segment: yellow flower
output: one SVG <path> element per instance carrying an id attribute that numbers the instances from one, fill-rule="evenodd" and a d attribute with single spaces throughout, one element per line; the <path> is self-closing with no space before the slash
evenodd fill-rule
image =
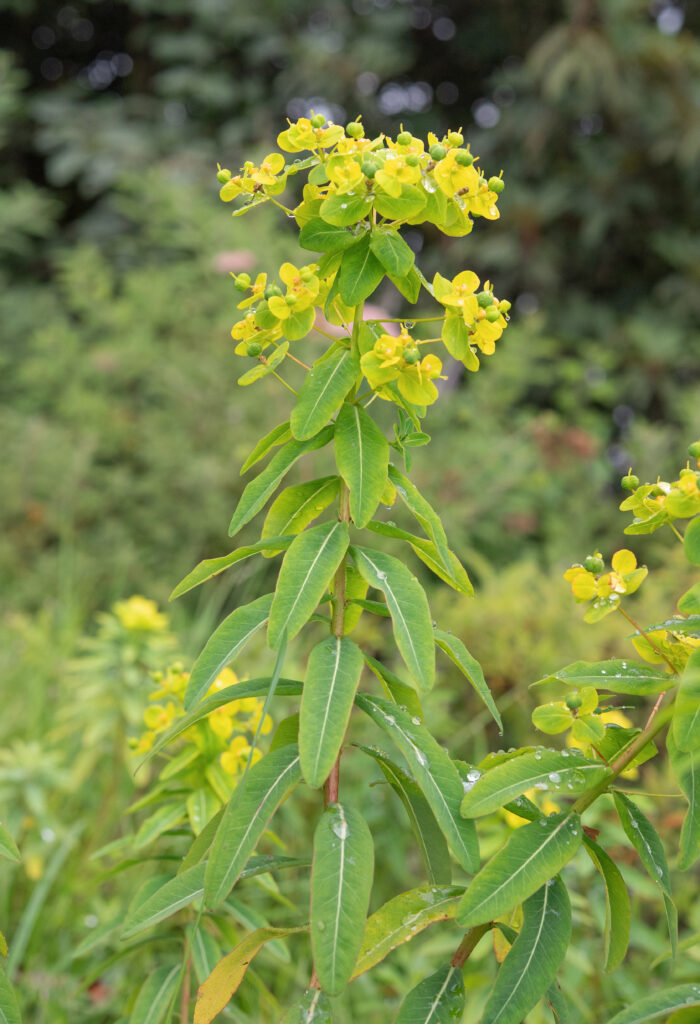
<path id="1" fill-rule="evenodd" d="M 290 263 L 284 263 L 280 269 L 279 275 L 283 283 L 287 285 L 287 291 L 285 296 L 272 296 L 268 301 L 270 312 L 280 320 L 286 319 L 295 312 L 300 312 L 310 307 L 318 295 L 320 285 L 319 280 L 311 266 L 299 268 Z"/>
<path id="2" fill-rule="evenodd" d="M 470 192 L 463 196 L 467 210 L 475 215 L 491 220 L 499 219 L 500 215 L 496 204 L 498 199 L 498 195 L 489 189 L 487 184 L 483 181 L 478 184 L 476 193 L 472 194 L 471 185 Z"/>
<path id="3" fill-rule="evenodd" d="M 587 622 L 594 622 L 618 607 L 621 595 L 633 594 L 639 587 L 648 573 L 647 567 L 637 567 L 636 558 L 632 552 L 626 549 L 621 549 L 612 556 L 612 571 L 605 573 L 599 573 L 578 564 L 571 567 L 564 574 L 564 578 L 570 583 L 575 601 L 582 603 L 594 601 L 584 617 Z"/>
<path id="4" fill-rule="evenodd" d="M 300 152 L 306 150 L 325 149 L 334 146 L 344 135 L 344 129 L 327 121 L 324 126 L 317 129 L 313 128 L 308 118 L 300 118 L 294 123 L 288 120 L 289 128 L 278 135 L 277 141 L 278 147 L 286 152 Z"/>
<path id="5" fill-rule="evenodd" d="M 144 721 L 147 727 L 154 732 L 159 732 L 169 727 L 173 721 L 175 717 L 176 708 L 174 703 L 169 702 L 165 706 L 156 704 L 149 706 L 144 712 Z"/>
<path id="6" fill-rule="evenodd" d="M 421 405 L 431 404 L 438 398 L 438 391 L 432 381 L 440 376 L 442 368 L 440 360 L 435 355 L 427 355 L 422 360 L 418 359 L 416 344 L 409 334 L 404 331 L 400 336 L 382 335 L 376 342 L 373 349 L 363 355 L 361 359 L 361 368 L 372 388 L 377 391 L 380 397 L 389 398 L 389 395 L 381 394 L 383 386 L 395 380 L 400 393 L 410 402 Z"/>
<path id="7" fill-rule="evenodd" d="M 271 153 L 266 156 L 259 167 L 253 167 L 248 174 L 251 180 L 258 184 L 267 185 L 273 185 L 277 182 L 277 178 L 283 170 L 285 165 L 285 160 L 281 153 Z"/>
<path id="8" fill-rule="evenodd" d="M 329 178 L 335 187 L 336 194 L 344 194 L 359 186 L 363 180 L 363 175 L 360 164 L 350 155 L 334 155 L 329 158 L 325 166 Z"/>
<path id="9" fill-rule="evenodd" d="M 156 602 L 139 595 L 135 595 L 125 601 L 117 602 L 113 605 L 112 611 L 126 629 L 140 631 L 162 632 L 168 628 L 169 620 L 167 615 L 159 611 Z"/>
<path id="10" fill-rule="evenodd" d="M 215 693 L 225 688 L 236 684 L 240 680 L 232 669 L 225 667 L 216 678 L 207 692 L 207 696 Z"/>
<path id="11" fill-rule="evenodd" d="M 406 156 L 389 153 L 382 167 L 375 173 L 375 181 L 391 196 L 395 198 L 401 195 L 402 185 L 412 185 L 421 181 L 421 170 L 418 164 L 413 166 L 407 162 Z"/>
<path id="12" fill-rule="evenodd" d="M 267 277 L 266 273 L 261 273 L 257 275 L 255 282 L 250 287 L 251 294 L 238 304 L 239 309 L 247 308 L 251 305 L 256 303 L 263 298 L 267 282 Z"/>
<path id="13" fill-rule="evenodd" d="M 462 271 L 450 282 L 441 275 L 436 274 L 433 282 L 436 299 L 443 305 L 454 308 L 461 312 L 465 323 L 469 326 L 473 325 L 477 318 L 480 307 L 475 293 L 481 281 L 476 274 L 471 271 Z"/>
<path id="14" fill-rule="evenodd" d="M 229 737 L 233 728 L 234 716 L 228 705 L 213 710 L 207 717 L 207 722 L 211 730 L 218 736 L 224 739 Z"/>
<path id="15" fill-rule="evenodd" d="M 479 185 L 479 174 L 474 165 L 465 166 L 460 164 L 456 161 L 456 151 L 452 148 L 441 161 L 437 162 L 433 171 L 433 175 L 440 189 L 446 196 L 451 197 L 466 190 L 476 193 Z"/>

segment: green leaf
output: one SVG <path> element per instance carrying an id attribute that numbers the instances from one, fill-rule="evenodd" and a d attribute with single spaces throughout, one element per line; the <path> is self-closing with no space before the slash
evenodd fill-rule
<path id="1" fill-rule="evenodd" d="M 399 560 L 378 551 L 352 546 L 350 550 L 358 570 L 370 586 L 383 592 L 392 617 L 394 634 L 398 648 L 419 689 L 425 692 L 432 687 L 435 675 L 435 655 L 432 622 L 425 592 L 418 581 Z"/>
<path id="2" fill-rule="evenodd" d="M 288 420 L 272 429 L 269 433 L 259 440 L 243 464 L 240 471 L 240 475 L 242 475 L 265 456 L 274 447 L 287 442 L 291 439 L 291 432 Z"/>
<path id="3" fill-rule="evenodd" d="M 697 750 L 700 746 L 700 649 L 690 655 L 685 668 L 680 678 L 677 696 L 673 709 L 672 728 L 673 737 L 680 750 L 687 751 Z"/>
<path id="4" fill-rule="evenodd" d="M 292 413 L 290 421 L 292 433 L 299 440 L 307 440 L 315 436 L 324 427 L 331 416 L 339 407 L 356 380 L 359 372 L 359 360 L 347 348 L 340 347 L 328 355 L 315 362 L 312 369 L 307 375 L 299 392 L 297 404 Z"/>
<path id="5" fill-rule="evenodd" d="M 364 219 L 370 211 L 372 206 L 372 198 L 366 194 L 357 193 L 353 195 L 331 195 L 322 202 L 319 211 L 322 219 L 334 226 L 346 227 Z"/>
<path id="6" fill-rule="evenodd" d="M 125 921 L 121 935 L 122 939 L 128 938 L 145 929 L 149 928 L 171 916 L 203 895 L 205 864 L 201 863 L 178 875 L 168 881 L 140 905 L 132 905 Z"/>
<path id="7" fill-rule="evenodd" d="M 370 248 L 370 235 L 365 235 L 343 254 L 339 275 L 339 291 L 341 299 L 349 306 L 353 307 L 368 298 L 374 291 L 385 275 L 383 267 Z"/>
<path id="8" fill-rule="evenodd" d="M 566 889 L 560 878 L 555 877 L 526 900 L 523 905 L 523 923 L 518 936 L 503 962 L 481 1018 L 482 1024 L 519 1024 L 544 994 L 553 981 L 566 953 L 571 935 L 571 907 Z"/>
<path id="9" fill-rule="evenodd" d="M 164 804 L 152 815 L 143 822 L 134 839 L 134 849 L 138 850 L 148 845 L 165 832 L 185 821 L 187 816 L 185 802 L 175 801 Z"/>
<path id="10" fill-rule="evenodd" d="M 668 897 L 672 897 L 669 872 L 665 854 L 660 838 L 651 823 L 636 805 L 624 793 L 617 791 L 613 793 L 616 809 L 625 834 L 637 852 L 650 877 Z"/>
<path id="11" fill-rule="evenodd" d="M 421 282 L 420 278 L 414 265 L 405 276 L 398 277 L 390 273 L 386 275 L 390 281 L 405 298 L 412 304 L 416 303 L 420 294 Z"/>
<path id="12" fill-rule="evenodd" d="M 21 1015 L 18 1002 L 14 991 L 7 977 L 1 969 L 0 971 L 0 1024 L 21 1024 Z"/>
<path id="13" fill-rule="evenodd" d="M 631 917 L 631 909 L 629 895 L 621 874 L 615 863 L 599 845 L 585 834 L 582 841 L 594 864 L 603 877 L 606 897 L 606 915 L 604 945 L 604 971 L 613 972 L 623 961 L 629 944 Z"/>
<path id="14" fill-rule="evenodd" d="M 357 687 L 364 663 L 362 651 L 349 638 L 330 636 L 312 648 L 308 663 L 300 711 L 299 746 L 302 773 L 305 780 L 311 787 L 321 787 L 328 776 L 338 756 L 350 716 Z"/>
<path id="15" fill-rule="evenodd" d="M 411 990 L 403 1002 L 394 1024 L 449 1024 L 462 1018 L 465 1001 L 465 990 L 461 969 L 448 964 L 421 982 Z"/>
<path id="16" fill-rule="evenodd" d="M 405 684 L 389 669 L 370 655 L 365 653 L 364 657 L 368 666 L 378 679 L 386 695 L 396 704 L 407 709 L 410 714 L 422 721 L 423 713 L 419 697 L 414 688 Z"/>
<path id="17" fill-rule="evenodd" d="M 367 412 L 359 405 L 344 403 L 336 420 L 335 433 L 335 456 L 338 469 L 350 490 L 350 508 L 353 521 L 358 528 L 366 526 L 381 500 L 387 481 L 389 450 L 388 442 Z"/>
<path id="18" fill-rule="evenodd" d="M 479 817 L 492 812 L 527 791 L 533 789 L 568 794 L 579 793 L 589 786 L 599 781 L 610 772 L 605 765 L 585 759 L 579 750 L 561 751 L 545 749 L 523 754 L 498 765 L 476 778 L 462 800 L 461 813 L 468 817 Z"/>
<path id="19" fill-rule="evenodd" d="M 293 540 L 293 534 L 288 536 L 274 536 L 270 535 L 251 545 L 237 549 L 229 554 L 224 556 L 203 560 L 181 580 L 171 593 L 169 599 L 171 601 L 219 574 L 231 566 L 260 552 L 269 552 L 269 556 L 273 555 L 287 549 Z"/>
<path id="20" fill-rule="evenodd" d="M 427 801 L 415 781 L 385 754 L 377 749 L 359 745 L 356 745 L 377 762 L 389 784 L 399 797 L 405 809 L 425 865 L 428 879 L 434 885 L 449 885 L 452 877 L 451 861 L 447 844 L 433 813 Z"/>
<path id="21" fill-rule="evenodd" d="M 441 520 L 430 504 L 420 493 L 412 482 L 394 466 L 389 465 L 389 479 L 393 483 L 402 499 L 437 549 L 443 569 L 448 576 L 452 577 L 452 567 L 447 539 Z"/>
<path id="22" fill-rule="evenodd" d="M 695 516 L 689 523 L 685 531 L 683 545 L 686 556 L 692 565 L 700 565 L 700 516 Z"/>
<path id="23" fill-rule="evenodd" d="M 284 341 L 275 349 L 269 357 L 261 357 L 255 365 L 238 378 L 237 383 L 241 386 L 248 386 L 270 374 L 285 358 L 289 348 L 289 341 Z"/>
<path id="24" fill-rule="evenodd" d="M 283 560 L 271 609 L 268 631 L 268 643 L 273 650 L 278 647 L 285 632 L 291 640 L 308 620 L 319 603 L 347 550 L 349 538 L 348 523 L 337 521 L 331 521 L 309 529 L 295 538 Z"/>
<path id="25" fill-rule="evenodd" d="M 236 508 L 229 527 L 229 535 L 233 536 L 263 507 L 293 464 L 304 454 L 321 448 L 330 441 L 333 435 L 333 428 L 329 426 L 314 437 L 302 442 L 297 440 L 290 441 L 276 454 L 264 470 L 247 485 Z"/>
<path id="26" fill-rule="evenodd" d="M 6 828 L 0 823 L 0 857 L 4 858 L 17 863 L 21 862 L 21 857 L 18 849 L 12 837 Z"/>
<path id="27" fill-rule="evenodd" d="M 343 251 L 355 244 L 357 240 L 357 234 L 345 227 L 331 224 L 319 217 L 310 219 L 302 228 L 299 237 L 299 243 L 301 247 L 315 252 L 338 253 Z"/>
<path id="28" fill-rule="evenodd" d="M 446 573 L 435 545 L 431 541 L 416 536 L 391 524 L 372 520 L 366 524 L 368 529 L 381 535 L 403 540 L 409 543 L 414 552 L 429 569 L 453 589 L 470 597 L 474 595 L 474 590 L 466 571 L 455 554 L 450 549 L 449 554 L 452 576 Z"/>
<path id="29" fill-rule="evenodd" d="M 189 942 L 193 967 L 199 984 L 202 984 L 211 973 L 215 965 L 222 957 L 220 946 L 212 935 L 202 927 L 195 927 L 193 922 L 185 930 Z"/>
<path id="30" fill-rule="evenodd" d="M 257 843 L 280 802 L 302 778 L 297 747 L 289 745 L 268 754 L 249 770 L 244 778 L 237 786 L 225 809 L 212 846 L 205 875 L 205 901 L 208 907 L 214 908 L 227 896 L 237 881 Z"/>
<path id="31" fill-rule="evenodd" d="M 667 737 L 667 747 L 672 769 L 689 804 L 688 810 L 681 830 L 678 868 L 685 871 L 694 864 L 700 852 L 700 750 L 686 752 L 679 749 L 671 733 Z"/>
<path id="32" fill-rule="evenodd" d="M 464 891 L 464 887 L 448 885 L 428 885 L 409 890 L 391 899 L 370 916 L 367 922 L 362 945 L 353 974 L 353 978 L 369 970 L 382 960 L 396 947 L 408 942 L 417 934 L 436 921 L 452 920 L 458 901 Z"/>
<path id="33" fill-rule="evenodd" d="M 680 612 L 687 615 L 696 614 L 700 614 L 700 582 L 698 582 L 682 595 L 678 602 L 678 608 Z"/>
<path id="34" fill-rule="evenodd" d="M 142 986 L 140 990 L 129 1019 L 129 1024 L 160 1024 L 164 1017 L 179 981 L 180 965 L 172 967 L 165 966 L 158 968 L 151 973 Z"/>
<path id="35" fill-rule="evenodd" d="M 338 494 L 340 479 L 336 476 L 329 476 L 285 488 L 271 505 L 263 525 L 262 538 L 296 535 L 303 531 L 321 512 L 331 504 Z"/>
<path id="36" fill-rule="evenodd" d="M 490 712 L 502 735 L 503 727 L 501 717 L 484 677 L 482 668 L 475 658 L 471 655 L 459 638 L 450 633 L 435 629 L 434 636 L 437 645 L 462 672 Z"/>
<path id="37" fill-rule="evenodd" d="M 700 636 L 700 614 L 681 617 L 675 616 L 660 623 L 647 627 L 645 632 L 649 633 L 659 630 L 667 630 L 678 634 L 692 636 Z M 641 635 L 638 631 L 635 636 Z"/>
<path id="38" fill-rule="evenodd" d="M 487 922 L 502 915 L 529 897 L 558 872 L 574 855 L 581 844 L 582 829 L 579 815 L 573 812 L 562 812 L 535 821 L 516 830 L 507 842 L 481 870 L 472 882 L 462 900 L 456 916 L 458 923 L 466 928 Z"/>
<path id="39" fill-rule="evenodd" d="M 351 976 L 362 943 L 373 876 L 374 849 L 371 834 L 361 814 L 352 807 L 334 803 L 328 806 L 320 818 L 314 834 L 314 854 L 311 879 L 311 941 L 315 966 L 321 987 L 330 995 L 338 995 L 344 990 Z"/>
<path id="40" fill-rule="evenodd" d="M 384 229 L 375 227 L 372 231 L 370 239 L 370 248 L 388 274 L 401 278 L 408 274 L 415 260 L 414 252 L 397 231 Z"/>
<path id="41" fill-rule="evenodd" d="M 676 1010 L 683 1009 L 693 1006 L 700 1006 L 700 984 L 686 983 L 664 990 L 655 992 L 636 1001 L 609 1020 L 608 1024 L 641 1024 L 664 1017 Z"/>
<path id="42" fill-rule="evenodd" d="M 309 989 L 299 1001 L 286 1012 L 280 1024 L 331 1024 L 331 1005 L 327 995 L 319 989 Z"/>
<path id="43" fill-rule="evenodd" d="M 194 1013 L 193 1024 L 209 1024 L 226 1006 L 242 981 L 250 963 L 260 950 L 267 942 L 306 930 L 305 928 L 282 928 L 264 927 L 257 929 L 250 934 L 230 953 L 217 964 L 209 976 L 199 987 Z"/>
<path id="44" fill-rule="evenodd" d="M 307 336 L 313 326 L 316 312 L 315 307 L 311 306 L 301 311 L 294 311 L 284 322 L 284 332 L 286 337 L 292 341 L 299 340 Z"/>
<path id="45" fill-rule="evenodd" d="M 194 664 L 188 682 L 184 699 L 185 708 L 189 710 L 204 696 L 224 667 L 234 660 L 250 639 L 270 617 L 274 594 L 267 594 L 246 605 L 236 609 L 219 625 L 208 641 Z"/>
<path id="46" fill-rule="evenodd" d="M 359 692 L 356 698 L 356 705 L 371 717 L 391 738 L 405 758 L 417 783 L 426 799 L 453 853 L 462 867 L 469 872 L 477 872 L 479 865 L 478 841 L 473 821 L 460 818 L 459 809 L 463 793 L 463 787 L 457 769 L 443 749 L 419 720 L 382 698 Z"/>
<path id="47" fill-rule="evenodd" d="M 380 215 L 391 220 L 403 220 L 416 216 L 426 205 L 426 194 L 419 188 L 409 185 L 403 185 L 399 197 L 393 197 L 379 188 L 375 189 L 374 207 Z"/>
<path id="48" fill-rule="evenodd" d="M 589 685 L 616 693 L 642 696 L 656 694 L 667 690 L 674 680 L 666 673 L 649 665 L 621 659 L 613 659 L 601 662 L 577 661 L 548 676 L 544 677 L 531 685 L 536 686 L 544 683 L 561 682 L 574 687 Z"/>

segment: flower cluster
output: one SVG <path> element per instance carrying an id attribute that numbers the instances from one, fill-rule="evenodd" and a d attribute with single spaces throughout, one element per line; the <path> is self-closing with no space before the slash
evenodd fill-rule
<path id="1" fill-rule="evenodd" d="M 417 405 L 429 405 L 437 399 L 438 393 L 433 380 L 440 378 L 442 367 L 441 361 L 435 355 L 429 354 L 421 358 L 417 342 L 404 330 L 398 337 L 383 333 L 371 349 L 361 357 L 361 366 L 364 374 L 371 386 L 381 398 L 394 400 L 387 386 L 395 381 L 401 395 L 408 401 Z"/>
<path id="2" fill-rule="evenodd" d="M 635 593 L 649 572 L 646 567 L 638 567 L 635 555 L 627 549 L 621 549 L 614 554 L 611 561 L 611 571 L 605 572 L 605 565 L 599 552 L 587 558 L 583 564 L 576 564 L 565 572 L 564 578 L 570 583 L 575 600 L 580 603 L 592 602 L 584 617 L 587 622 L 595 622 L 619 606 L 621 596 Z"/>
<path id="3" fill-rule="evenodd" d="M 700 471 L 687 467 L 680 471 L 679 478 L 671 483 L 659 480 L 654 484 L 646 483 L 640 486 L 638 478 L 629 473 L 622 481 L 623 487 L 632 493 L 621 503 L 620 510 L 633 512 L 634 519 L 623 531 L 627 534 L 644 534 L 653 532 L 666 524 L 672 524 L 673 520 L 691 518 L 700 512 Z"/>
<path id="4" fill-rule="evenodd" d="M 506 300 L 499 300 L 494 296 L 490 282 L 486 281 L 482 290 L 477 292 L 481 280 L 471 271 L 462 271 L 451 282 L 438 273 L 434 276 L 433 287 L 435 298 L 447 309 L 442 331 L 442 339 L 453 358 L 461 359 L 469 370 L 476 371 L 479 367 L 479 361 L 474 345 L 486 356 L 495 352 L 495 343 L 501 336 L 507 325 L 511 304 Z"/>

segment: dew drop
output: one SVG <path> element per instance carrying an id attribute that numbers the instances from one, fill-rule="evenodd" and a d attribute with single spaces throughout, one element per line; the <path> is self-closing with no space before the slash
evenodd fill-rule
<path id="1" fill-rule="evenodd" d="M 435 193 L 437 190 L 437 185 L 432 179 L 428 177 L 423 177 L 422 182 L 423 188 L 429 193 Z"/>
<path id="2" fill-rule="evenodd" d="M 332 830 L 339 839 L 344 840 L 348 838 L 349 832 L 348 826 L 344 819 L 332 824 Z"/>
<path id="3" fill-rule="evenodd" d="M 411 719 L 412 723 L 417 726 L 421 725 L 421 720 L 417 716 L 413 716 Z"/>
<path id="4" fill-rule="evenodd" d="M 341 209 L 347 209 L 348 204 L 346 203 L 341 203 L 340 206 Z"/>
<path id="5" fill-rule="evenodd" d="M 534 788 L 538 790 L 545 791 L 549 790 L 548 789 L 548 785 L 545 781 L 540 781 L 535 784 Z"/>
<path id="6" fill-rule="evenodd" d="M 557 784 L 561 782 L 561 775 L 556 772 L 551 772 L 548 777 L 551 783 Z"/>
<path id="7" fill-rule="evenodd" d="M 377 575 L 378 579 L 382 580 L 382 581 L 387 579 L 387 575 L 385 572 L 379 571 L 378 570 Z"/>
<path id="8" fill-rule="evenodd" d="M 539 751 L 535 751 L 534 758 L 535 756 L 535 760 L 541 760 L 542 756 L 542 755 L 541 751 L 537 750 Z"/>

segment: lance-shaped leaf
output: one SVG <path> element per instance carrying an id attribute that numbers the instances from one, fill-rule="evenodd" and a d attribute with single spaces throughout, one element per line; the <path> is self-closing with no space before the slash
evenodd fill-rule
<path id="1" fill-rule="evenodd" d="M 234 536 L 265 504 L 293 464 L 304 454 L 318 449 L 326 445 L 333 436 L 333 426 L 329 426 L 315 436 L 305 441 L 291 440 L 274 456 L 264 470 L 247 485 L 233 515 L 229 528 L 229 535 Z"/>
<path id="2" fill-rule="evenodd" d="M 493 920 L 525 900 L 559 872 L 578 850 L 582 840 L 582 829 L 579 815 L 573 812 L 563 812 L 542 818 L 518 829 L 507 842 L 482 869 L 470 885 L 458 909 L 456 917 L 459 924 L 466 928 Z"/>
<path id="3" fill-rule="evenodd" d="M 358 570 L 371 586 L 382 591 L 391 614 L 397 646 L 419 689 L 427 692 L 433 685 L 435 673 L 435 655 L 432 623 L 426 595 L 419 582 L 399 560 L 378 551 L 352 546 L 350 550 Z"/>
<path id="4" fill-rule="evenodd" d="M 170 595 L 169 600 L 174 600 L 189 591 L 224 571 L 231 566 L 260 552 L 266 553 L 269 557 L 288 548 L 293 539 L 292 530 L 289 536 L 269 536 L 251 545 L 237 549 L 229 554 L 224 556 L 203 560 L 176 586 Z"/>
<path id="5" fill-rule="evenodd" d="M 353 521 L 357 527 L 365 527 L 374 513 L 383 495 L 387 482 L 389 447 L 384 434 L 360 405 L 345 403 L 342 407 L 336 421 L 334 441 L 336 464 L 350 491 L 350 510 Z"/>
<path id="6" fill-rule="evenodd" d="M 282 938 L 307 930 L 303 928 L 284 928 L 262 927 L 252 932 L 230 953 L 217 964 L 209 976 L 199 987 L 194 1014 L 194 1024 L 209 1024 L 224 1009 L 239 986 L 251 962 L 263 946 L 269 941 Z"/>
<path id="7" fill-rule="evenodd" d="M 448 964 L 418 984 L 406 997 L 395 1020 L 395 1024 L 447 1024 L 461 1019 L 465 1003 L 465 990 L 461 969 Z"/>
<path id="8" fill-rule="evenodd" d="M 273 448 L 288 441 L 292 438 L 289 422 L 287 421 L 274 428 L 266 435 L 258 441 L 253 450 L 243 464 L 240 471 L 240 475 L 242 475 L 255 464 L 263 458 Z"/>
<path id="9" fill-rule="evenodd" d="M 306 440 L 315 436 L 326 424 L 331 416 L 339 407 L 357 379 L 359 368 L 358 358 L 348 349 L 341 346 L 318 360 L 307 375 L 299 392 L 297 402 L 290 419 L 291 430 L 296 440 Z"/>
<path id="10" fill-rule="evenodd" d="M 339 274 L 338 282 L 340 297 L 345 304 L 352 308 L 369 297 L 384 277 L 385 271 L 381 264 L 370 248 L 370 235 L 364 235 L 361 239 L 343 253 Z"/>
<path id="11" fill-rule="evenodd" d="M 464 567 L 454 553 L 450 549 L 449 554 L 451 569 L 451 576 L 443 568 L 439 554 L 433 542 L 425 538 L 418 537 L 389 523 L 372 521 L 366 524 L 367 528 L 378 534 L 403 540 L 409 543 L 414 552 L 423 563 L 436 575 L 453 589 L 470 597 L 474 595 L 474 589 Z"/>
<path id="12" fill-rule="evenodd" d="M 502 735 L 503 727 L 501 717 L 485 679 L 481 666 L 466 648 L 462 641 L 451 633 L 436 629 L 433 634 L 437 645 L 463 673 L 490 712 Z"/>
<path id="13" fill-rule="evenodd" d="M 153 971 L 141 987 L 129 1019 L 130 1024 L 159 1024 L 164 1018 L 178 983 L 180 970 L 179 964 L 172 967 L 160 967 Z"/>
<path id="14" fill-rule="evenodd" d="M 660 693 L 668 689 L 675 682 L 674 678 L 652 666 L 622 659 L 614 659 L 595 663 L 583 661 L 575 662 L 532 684 L 533 687 L 544 683 L 559 682 L 576 687 L 591 686 L 617 693 L 643 696 Z"/>
<path id="15" fill-rule="evenodd" d="M 205 875 L 205 900 L 210 909 L 217 906 L 230 892 L 244 868 L 259 839 L 280 802 L 301 779 L 298 750 L 291 744 L 268 754 L 249 770 L 243 780 L 239 783 L 226 807 L 213 842 Z"/>
<path id="16" fill-rule="evenodd" d="M 435 546 L 439 555 L 444 571 L 452 577 L 452 568 L 448 543 L 444 528 L 440 519 L 436 512 L 411 481 L 394 466 L 389 465 L 389 478 L 404 502 Z"/>
<path id="17" fill-rule="evenodd" d="M 655 992 L 636 1001 L 610 1019 L 607 1024 L 645 1024 L 645 1022 L 666 1018 L 672 1013 L 677 1010 L 700 1006 L 700 984 L 692 983 L 685 983 L 660 991 Z"/>
<path id="18" fill-rule="evenodd" d="M 700 649 L 691 654 L 680 679 L 678 691 L 674 706 L 672 722 L 672 734 L 678 748 L 683 751 L 692 751 L 700 749 Z"/>
<path id="19" fill-rule="evenodd" d="M 629 943 L 631 916 L 631 909 L 628 891 L 621 874 L 615 863 L 602 848 L 585 834 L 583 842 L 593 862 L 603 877 L 606 897 L 606 916 L 604 940 L 604 968 L 606 972 L 613 972 L 624 959 Z"/>
<path id="20" fill-rule="evenodd" d="M 287 1011 L 280 1024 L 332 1024 L 331 1017 L 331 1004 L 327 995 L 321 989 L 309 989 L 299 1001 Z"/>
<path id="21" fill-rule="evenodd" d="M 7 977 L 1 969 L 0 972 L 0 1024 L 22 1024 L 19 1006 L 15 993 Z"/>
<path id="22" fill-rule="evenodd" d="M 622 826 L 629 840 L 637 851 L 649 875 L 667 896 L 671 897 L 670 877 L 664 849 L 658 834 L 651 823 L 636 805 L 623 793 L 618 791 L 613 793 L 616 809 Z"/>
<path id="23" fill-rule="evenodd" d="M 331 521 L 311 528 L 297 536 L 285 555 L 280 571 L 270 613 L 268 632 L 268 643 L 273 650 L 280 645 L 284 633 L 291 640 L 309 619 L 325 592 L 348 547 L 349 533 L 347 522 Z"/>
<path id="24" fill-rule="evenodd" d="M 393 761 L 378 749 L 357 745 L 361 749 L 378 763 L 385 777 L 404 805 L 414 835 L 426 868 L 428 879 L 434 885 L 447 885 L 451 882 L 452 872 L 449 852 L 445 838 L 429 805 L 415 781 Z"/>
<path id="25" fill-rule="evenodd" d="M 430 885 L 409 890 L 391 899 L 370 916 L 367 922 L 364 937 L 353 975 L 354 978 L 369 970 L 386 957 L 394 948 L 409 941 L 418 933 L 437 921 L 451 920 L 454 916 L 458 901 L 464 891 L 464 887 L 448 885 Z"/>
<path id="26" fill-rule="evenodd" d="M 340 482 L 336 475 L 322 478 L 286 488 L 274 501 L 269 510 L 262 529 L 262 538 L 286 535 L 296 535 L 303 531 L 337 496 Z"/>
<path id="27" fill-rule="evenodd" d="M 309 658 L 301 703 L 299 725 L 299 750 L 303 777 L 310 786 L 319 787 L 323 784 L 338 757 L 349 719 L 357 687 L 364 663 L 362 651 L 349 638 L 330 636 L 313 647 Z"/>
<path id="28" fill-rule="evenodd" d="M 503 962 L 481 1018 L 482 1024 L 519 1024 L 544 994 L 554 979 L 566 953 L 571 934 L 571 907 L 565 886 L 559 878 L 555 877 L 528 898 L 523 905 L 523 923 L 518 936 Z"/>
<path id="29" fill-rule="evenodd" d="M 415 259 L 413 251 L 397 231 L 378 228 L 373 228 L 370 238 L 370 248 L 381 264 L 386 272 L 393 277 L 405 277 L 413 266 Z"/>
<path id="30" fill-rule="evenodd" d="M 689 523 L 685 531 L 684 538 L 684 548 L 686 556 L 692 565 L 700 565 L 700 515 L 693 518 Z"/>
<path id="31" fill-rule="evenodd" d="M 233 661 L 251 638 L 269 618 L 274 594 L 267 594 L 246 605 L 236 609 L 217 628 L 208 641 L 195 663 L 189 678 L 184 698 L 185 708 L 189 710 L 204 696 L 224 667 Z"/>
<path id="32" fill-rule="evenodd" d="M 361 814 L 353 808 L 339 803 L 329 805 L 320 818 L 314 834 L 314 849 L 311 880 L 311 940 L 315 967 L 321 987 L 330 995 L 339 995 L 344 989 L 351 976 L 363 938 L 373 876 L 374 851 L 371 834 Z"/>
<path id="33" fill-rule="evenodd" d="M 694 864 L 700 852 L 700 750 L 686 752 L 680 750 L 670 733 L 667 737 L 667 747 L 672 768 L 681 788 L 689 803 L 688 810 L 681 829 L 679 860 L 678 865 L 681 870 L 686 870 Z"/>
<path id="34" fill-rule="evenodd" d="M 492 812 L 530 789 L 558 792 L 569 794 L 577 793 L 602 779 L 609 771 L 605 765 L 587 759 L 578 751 L 558 751 L 544 749 L 522 754 L 495 766 L 476 779 L 462 800 L 461 813 L 467 817 L 478 817 Z"/>
<path id="35" fill-rule="evenodd" d="M 412 716 L 417 717 L 419 721 L 423 721 L 423 713 L 419 697 L 415 689 L 402 682 L 391 670 L 368 654 L 364 652 L 364 657 L 368 666 L 378 679 L 386 695 L 396 704 L 407 709 Z"/>
<path id="36" fill-rule="evenodd" d="M 695 584 L 678 599 L 678 608 L 680 612 L 686 615 L 700 615 L 700 581 Z"/>
<path id="37" fill-rule="evenodd" d="M 12 837 L 6 828 L 0 824 L 0 857 L 7 859 L 14 862 L 20 862 L 21 859 L 19 851 Z"/>
<path id="38" fill-rule="evenodd" d="M 222 958 L 221 948 L 213 936 L 202 927 L 195 927 L 193 922 L 186 929 L 186 935 L 190 945 L 192 963 L 199 985 L 210 975 L 215 966 Z"/>
<path id="39" fill-rule="evenodd" d="M 475 872 L 479 866 L 479 852 L 477 835 L 473 821 L 461 818 L 459 811 L 463 789 L 457 769 L 443 749 L 419 720 L 382 698 L 361 693 L 356 696 L 356 704 L 364 711 L 387 733 L 406 759 L 416 781 L 427 801 L 454 855 L 466 871 Z"/>
<path id="40" fill-rule="evenodd" d="M 132 905 L 124 923 L 121 938 L 127 938 L 168 918 L 203 895 L 205 866 L 201 863 L 169 880 L 141 904 Z"/>

